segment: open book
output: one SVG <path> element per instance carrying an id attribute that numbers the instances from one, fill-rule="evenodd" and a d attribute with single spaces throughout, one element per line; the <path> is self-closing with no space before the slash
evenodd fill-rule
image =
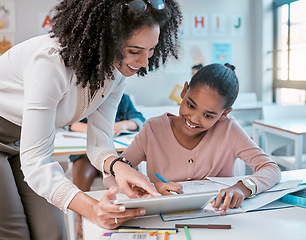
<path id="1" fill-rule="evenodd" d="M 286 207 L 290 207 L 292 205 L 278 201 L 276 201 L 284 196 L 289 193 L 295 192 L 299 190 L 306 189 L 306 185 L 300 185 L 301 180 L 288 180 L 290 181 L 281 182 L 264 192 L 259 194 L 252 198 L 244 200 L 239 208 L 231 209 L 227 209 L 226 214 L 242 213 L 256 210 L 260 210 Z M 239 180 L 241 179 L 241 175 L 240 177 L 230 177 L 226 178 L 212 177 L 207 177 L 208 180 L 181 182 L 183 186 L 183 192 L 186 193 L 219 190 L 226 188 L 235 184 Z M 220 211 L 215 211 L 212 207 L 211 203 L 207 204 L 208 205 L 203 206 L 202 210 L 196 211 L 192 211 L 176 213 L 168 214 L 162 214 L 161 217 L 163 221 L 169 221 L 196 218 L 215 216 L 221 215 Z"/>

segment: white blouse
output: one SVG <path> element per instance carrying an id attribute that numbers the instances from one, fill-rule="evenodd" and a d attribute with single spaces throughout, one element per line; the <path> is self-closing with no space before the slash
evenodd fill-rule
<path id="1" fill-rule="evenodd" d="M 20 148 L 21 166 L 26 182 L 36 193 L 45 198 L 51 203 L 65 211 L 71 200 L 80 190 L 70 181 L 66 177 L 59 163 L 52 160 L 51 156 L 54 150 L 55 129 L 59 128 L 88 117 L 88 128 L 87 153 L 93 165 L 94 165 L 102 172 L 104 160 L 110 156 L 117 155 L 115 149 L 113 141 L 113 126 L 117 108 L 126 85 L 125 77 L 119 71 L 115 70 L 115 80 L 108 79 L 104 82 L 104 87 L 100 89 L 91 97 L 89 86 L 83 88 L 76 84 L 76 76 L 73 71 L 66 68 L 58 51 L 60 47 L 56 39 L 43 34 L 15 46 L 0 57 L 0 116 L 22 127 Z"/>

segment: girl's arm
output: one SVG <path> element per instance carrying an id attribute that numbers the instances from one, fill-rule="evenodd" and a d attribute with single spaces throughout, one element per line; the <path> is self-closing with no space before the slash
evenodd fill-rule
<path id="1" fill-rule="evenodd" d="M 236 122 L 231 128 L 231 135 L 234 136 L 231 140 L 231 146 L 236 153 L 236 157 L 242 160 L 253 169 L 254 173 L 252 175 L 245 177 L 250 179 L 256 186 L 256 195 L 272 187 L 280 181 L 281 173 L 280 169 L 274 161 L 270 159 L 266 153 L 260 148 L 254 142 L 243 130 Z M 219 195 L 217 196 L 216 201 L 212 201 L 212 204 L 216 211 L 218 210 L 222 203 L 221 213 L 223 216 L 226 212 L 227 207 L 236 208 L 240 206 L 243 200 L 251 195 L 251 190 L 244 185 L 240 180 L 236 184 L 228 188 L 221 190 Z"/>

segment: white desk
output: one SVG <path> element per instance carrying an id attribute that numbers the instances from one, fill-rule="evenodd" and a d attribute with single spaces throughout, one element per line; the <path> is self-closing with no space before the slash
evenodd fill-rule
<path id="1" fill-rule="evenodd" d="M 303 140 L 303 136 L 306 135 L 306 118 L 299 118 L 291 119 L 283 119 L 263 120 L 253 121 L 253 138 L 256 143 L 260 146 L 260 137 L 264 132 L 266 132 L 274 134 L 294 140 L 295 146 L 295 158 L 294 169 L 298 169 L 302 168 L 303 146 L 304 145 Z M 264 151 L 264 146 L 261 146 Z"/>
<path id="2" fill-rule="evenodd" d="M 64 155 L 77 155 L 86 154 L 86 138 L 70 137 L 64 137 L 60 135 L 64 132 L 62 131 L 57 135 L 56 136 L 56 140 L 59 139 L 60 141 L 55 141 L 55 146 L 53 156 Z M 121 153 L 119 152 L 123 152 L 126 148 L 126 143 L 128 146 L 133 139 L 135 135 L 135 133 L 128 135 L 121 135 L 115 138 L 114 143 L 116 152 Z"/>
<path id="3" fill-rule="evenodd" d="M 189 229 L 191 240 L 200 240 L 205 239 L 222 240 L 226 239 L 245 240 L 267 240 L 280 240 L 306 240 L 306 208 L 293 207 L 282 209 L 263 211 L 258 211 L 246 213 L 212 217 L 185 220 L 169 222 L 163 222 L 159 216 L 132 220 L 123 225 L 146 227 L 174 227 L 176 223 L 189 224 L 228 224 L 232 225 L 232 229 L 227 230 L 201 229 Z M 83 224 L 84 240 L 99 240 L 100 235 L 104 232 L 108 232 L 112 230 L 101 229 L 84 218 Z M 302 179 L 306 180 L 306 170 L 301 170 L 282 172 L 282 178 L 284 181 L 292 179 Z M 185 240 L 186 238 L 183 229 L 179 229 L 179 232 L 175 235 L 169 235 L 168 240 Z M 100 198 L 103 193 L 102 191 L 89 193 L 92 197 Z M 164 236 L 159 234 L 158 239 L 162 240 Z"/>
<path id="4" fill-rule="evenodd" d="M 272 105 L 275 103 L 267 103 L 259 101 L 249 102 L 245 102 L 237 101 L 232 105 L 232 110 L 229 115 L 230 115 L 234 116 L 238 123 L 243 127 L 247 134 L 251 137 L 253 137 L 253 132 L 252 127 L 253 121 L 263 119 L 263 110 L 262 112 L 263 107 L 268 105 Z"/>

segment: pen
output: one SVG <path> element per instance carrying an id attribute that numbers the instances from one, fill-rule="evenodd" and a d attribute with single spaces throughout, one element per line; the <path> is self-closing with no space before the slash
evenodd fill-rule
<path id="1" fill-rule="evenodd" d="M 186 228 L 184 227 L 193 228 L 199 228 L 216 229 L 231 229 L 231 225 L 227 225 L 215 224 L 199 225 L 189 224 L 185 225 L 187 224 L 175 224 L 175 227 L 178 228 Z"/>
<path id="2" fill-rule="evenodd" d="M 215 202 L 217 199 L 217 197 L 215 197 L 214 200 Z M 224 203 L 224 197 L 221 202 Z"/>
<path id="3" fill-rule="evenodd" d="M 162 182 L 170 184 L 169 182 L 160 175 L 157 173 L 155 173 L 155 176 L 159 178 Z"/>
<path id="4" fill-rule="evenodd" d="M 189 231 L 187 226 L 184 226 L 184 230 L 186 238 L 186 240 L 192 240 L 190 238 Z"/>
<path id="5" fill-rule="evenodd" d="M 146 233 L 157 232 L 159 234 L 165 234 L 167 231 L 169 235 L 170 234 L 175 234 L 178 232 L 175 230 L 169 230 L 153 229 L 155 230 L 137 228 L 135 229 L 119 229 L 118 232 L 122 232 L 129 233 L 127 232 L 138 233 Z"/>
<path id="6" fill-rule="evenodd" d="M 130 145 L 125 143 L 124 143 L 117 140 L 114 140 L 114 142 L 115 142 L 128 147 Z"/>
<path id="7" fill-rule="evenodd" d="M 136 226 L 130 226 L 132 227 L 128 226 L 122 226 L 118 228 L 121 229 L 130 229 L 145 230 L 167 230 L 174 231 L 178 232 L 178 228 L 143 228 Z"/>

